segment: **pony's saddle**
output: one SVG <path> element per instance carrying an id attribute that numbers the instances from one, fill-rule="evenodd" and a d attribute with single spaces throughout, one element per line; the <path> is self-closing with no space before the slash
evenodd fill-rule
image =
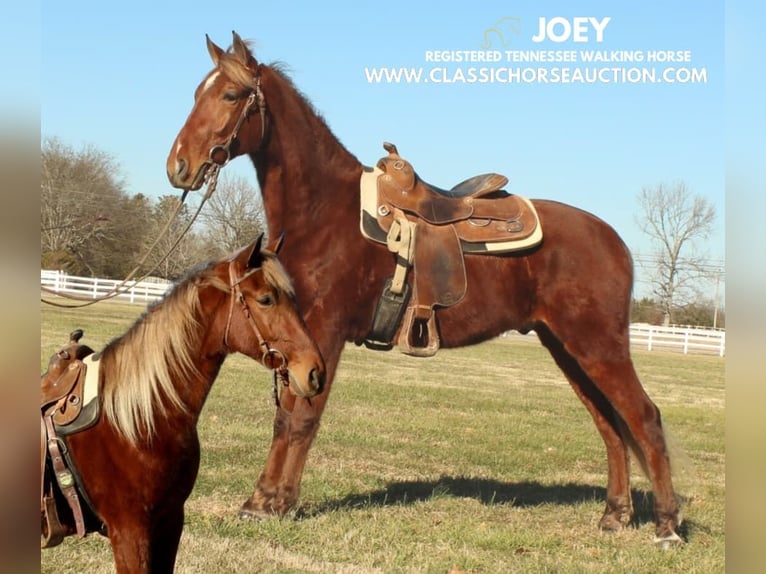
<path id="1" fill-rule="evenodd" d="M 97 366 L 91 366 L 92 373 L 88 377 L 88 369 L 93 349 L 78 342 L 84 333 L 79 329 L 71 332 L 69 342 L 49 359 L 48 368 L 41 378 L 41 548 L 58 545 L 66 535 L 76 533 L 83 537 L 85 533 L 85 524 L 73 473 L 67 455 L 65 437 L 91 426 L 96 422 L 99 412 L 97 394 L 93 387 L 97 387 Z"/>
<path id="2" fill-rule="evenodd" d="M 453 306 L 463 299 L 467 290 L 465 255 L 498 254 L 532 248 L 542 241 L 542 230 L 533 204 L 525 198 L 507 193 L 502 188 L 509 182 L 506 176 L 492 173 L 475 176 L 447 190 L 428 184 L 418 176 L 411 164 L 400 156 L 395 144 L 383 143 L 388 156 L 381 158 L 374 169 L 365 169 L 361 183 L 361 231 L 366 238 L 386 245 L 398 256 L 394 276 L 387 281 L 365 344 L 373 348 L 390 348 L 397 328 L 402 323 L 397 343 L 403 352 L 418 356 L 431 356 L 439 349 L 440 341 L 435 315 L 436 308 Z M 410 265 L 413 269 L 412 288 L 405 278 Z"/>

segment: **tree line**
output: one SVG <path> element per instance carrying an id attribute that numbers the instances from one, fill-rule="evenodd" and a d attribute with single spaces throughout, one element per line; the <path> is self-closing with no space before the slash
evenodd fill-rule
<path id="1" fill-rule="evenodd" d="M 725 328 L 725 309 L 713 300 L 701 298 L 697 301 L 674 306 L 672 310 L 672 325 Z M 631 315 L 631 323 L 646 323 L 654 325 L 665 325 L 665 308 L 658 300 L 647 297 L 632 300 Z"/>
<path id="2" fill-rule="evenodd" d="M 137 271 L 175 281 L 199 262 L 218 257 L 250 242 L 265 227 L 265 216 L 259 192 L 245 180 L 222 173 L 216 190 L 201 212 L 197 223 L 181 238 L 194 214 L 192 208 L 185 204 L 176 218 L 169 222 L 180 201 L 178 193 L 154 198 L 143 194 L 128 195 L 118 162 L 108 154 L 92 146 L 75 149 L 55 138 L 43 140 L 41 155 L 41 268 L 62 270 L 73 275 L 121 279 L 134 269 L 167 225 L 171 226 Z M 724 275 L 722 265 L 712 268 L 697 244 L 712 232 L 716 216 L 714 207 L 703 197 L 694 195 L 683 181 L 642 188 L 637 195 L 636 223 L 652 242 L 655 251 L 649 256 L 635 255 L 634 260 L 650 277 L 652 297 L 633 301 L 632 321 L 656 324 L 688 324 L 723 327 L 725 320 L 724 310 L 718 299 L 718 288 Z M 716 294 L 711 301 L 709 288 L 712 281 Z M 172 256 L 165 256 L 176 243 Z"/>
<path id="3" fill-rule="evenodd" d="M 266 225 L 259 193 L 244 178 L 221 176 L 216 191 L 204 207 L 197 222 L 181 237 L 196 211 L 186 203 L 174 218 L 180 199 L 179 193 L 153 198 L 141 193 L 129 195 L 118 164 L 110 155 L 92 146 L 75 149 L 55 138 L 43 140 L 41 152 L 41 268 L 61 270 L 72 275 L 118 279 L 124 278 L 148 254 L 145 262 L 139 266 L 138 273 L 176 280 L 201 261 L 220 256 L 250 242 Z M 162 234 L 162 238 L 150 252 L 151 247 Z M 172 256 L 166 255 L 175 244 Z"/>

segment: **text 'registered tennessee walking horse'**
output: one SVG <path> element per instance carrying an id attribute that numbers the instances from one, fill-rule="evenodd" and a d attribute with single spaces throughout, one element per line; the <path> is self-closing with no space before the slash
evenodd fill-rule
<path id="1" fill-rule="evenodd" d="M 291 281 L 273 252 L 260 250 L 261 239 L 227 259 L 209 264 L 177 284 L 160 302 L 151 305 L 129 330 L 104 347 L 94 362 L 91 348 L 78 342 L 83 332 L 75 331 L 69 344 L 53 356 L 41 382 L 42 402 L 41 479 L 42 547 L 55 546 L 67 535 L 100 531 L 110 539 L 118 574 L 172 573 L 184 520 L 184 504 L 195 482 L 200 460 L 200 447 L 196 429 L 198 418 L 213 383 L 227 355 L 238 351 L 274 370 L 274 384 L 291 390 L 282 394 L 282 401 L 295 392 L 302 397 L 316 396 L 324 384 L 325 371 L 323 359 L 296 309 Z"/>
<path id="2" fill-rule="evenodd" d="M 209 173 L 238 155 L 248 155 L 256 168 L 271 236 L 285 235 L 282 258 L 295 283 L 298 305 L 326 361 L 329 390 L 345 342 L 366 340 L 384 287 L 394 268 L 390 249 L 360 234 L 361 178 L 375 170 L 366 167 L 338 141 L 319 114 L 279 68 L 259 62 L 235 32 L 232 47 L 226 52 L 208 39 L 207 44 L 214 66 L 196 89 L 193 108 L 173 144 L 166 165 L 171 184 L 183 190 L 200 189 Z M 629 351 L 629 314 L 633 277 L 632 258 L 622 240 L 607 223 L 580 209 L 554 201 L 531 200 L 544 236 L 536 245 L 511 253 L 460 256 L 466 279 L 459 301 L 435 309 L 440 347 L 456 347 L 478 343 L 511 329 L 536 332 L 589 412 L 606 446 L 608 467 L 606 507 L 598 525 L 605 530 L 617 530 L 630 523 L 633 512 L 629 482 L 629 446 L 634 449 L 651 482 L 655 501 L 656 538 L 664 545 L 678 541 L 679 507 L 671 479 L 670 462 L 659 410 L 644 391 L 634 368 Z M 296 504 L 307 454 L 315 436 L 329 393 L 310 401 L 289 397 L 294 406 L 288 423 L 277 425 L 266 465 L 240 513 L 253 516 L 285 513 Z M 408 206 L 422 217 L 428 211 L 437 226 L 461 211 L 433 194 L 434 188 L 419 182 L 419 207 Z M 461 202 L 490 198 L 481 194 L 498 189 L 498 181 L 481 179 L 459 185 L 450 198 Z M 418 266 L 405 279 L 419 304 Z M 444 228 L 422 225 L 417 229 L 448 235 Z M 433 268 L 451 267 L 452 262 L 434 261 Z"/>

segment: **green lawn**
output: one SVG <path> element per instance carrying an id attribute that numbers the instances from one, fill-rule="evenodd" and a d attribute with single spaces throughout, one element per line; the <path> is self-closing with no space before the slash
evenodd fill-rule
<path id="1" fill-rule="evenodd" d="M 300 507 L 289 517 L 254 523 L 239 522 L 235 513 L 252 490 L 270 443 L 272 415 L 269 373 L 242 356 L 231 357 L 224 366 L 201 417 L 202 463 L 196 487 L 186 505 L 187 517 L 177 564 L 177 573 L 388 572 L 460 573 L 465 572 L 632 572 L 724 572 L 725 520 L 724 359 L 637 351 L 634 358 L 647 391 L 660 408 L 676 448 L 675 484 L 683 496 L 688 544 L 672 551 L 659 551 L 652 546 L 651 492 L 646 479 L 634 470 L 635 525 L 619 534 L 603 534 L 595 528 L 604 506 L 606 479 L 605 449 L 590 418 L 545 350 L 532 338 L 518 336 L 459 350 L 442 350 L 433 359 L 415 359 L 396 352 L 378 353 L 348 345 L 304 475 Z M 85 329 L 84 342 L 97 348 L 126 329 L 143 309 L 136 305 L 105 303 L 77 311 L 42 307 L 41 366 L 76 327 Z M 70 537 L 60 547 L 42 551 L 41 572 L 114 572 L 108 540 L 93 534 L 82 541 Z"/>

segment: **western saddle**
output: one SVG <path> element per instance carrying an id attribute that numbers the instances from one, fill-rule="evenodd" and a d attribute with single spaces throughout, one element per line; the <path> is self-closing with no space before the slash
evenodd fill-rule
<path id="1" fill-rule="evenodd" d="M 377 306 L 372 326 L 364 342 L 369 348 L 390 349 L 397 329 L 401 323 L 397 344 L 403 352 L 417 356 L 433 356 L 441 346 L 436 319 L 436 309 L 455 305 L 464 298 L 467 288 L 464 255 L 494 255 L 533 248 L 542 241 L 542 230 L 533 204 L 525 198 L 507 193 L 502 189 L 508 182 L 507 177 L 494 173 L 474 176 L 445 191 L 422 180 L 409 162 L 400 156 L 395 144 L 383 143 L 388 155 L 380 159 L 375 168 L 365 168 L 361 180 L 361 232 L 366 239 L 385 244 L 396 256 L 395 274 L 387 280 Z M 409 267 L 413 267 L 413 279 L 408 283 L 406 278 Z"/>
<path id="2" fill-rule="evenodd" d="M 67 453 L 66 436 L 90 427 L 97 421 L 99 412 L 96 391 L 90 388 L 94 386 L 93 377 L 97 388 L 97 366 L 90 360 L 94 351 L 89 346 L 78 343 L 84 332 L 78 329 L 71 333 L 69 342 L 50 358 L 47 370 L 41 378 L 41 548 L 56 546 L 67 536 L 76 532 L 80 538 L 86 534 L 86 518 L 80 503 L 81 491 L 78 495 L 77 475 Z M 93 366 L 91 375 L 86 376 L 89 362 Z"/>

